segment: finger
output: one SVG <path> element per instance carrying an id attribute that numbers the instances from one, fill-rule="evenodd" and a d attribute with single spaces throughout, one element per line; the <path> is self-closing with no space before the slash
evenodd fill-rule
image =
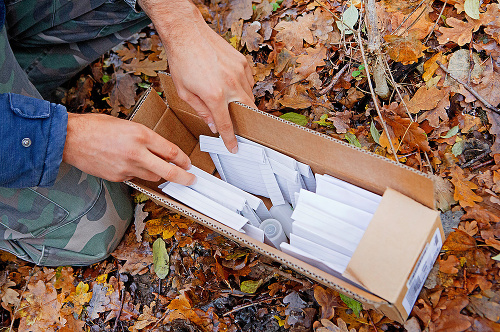
<path id="1" fill-rule="evenodd" d="M 228 106 L 228 101 L 222 96 L 220 96 L 215 99 L 211 99 L 214 101 L 210 104 L 207 104 L 212 112 L 211 113 L 214 118 L 217 129 L 226 147 L 231 153 L 235 153 L 238 151 L 237 142 L 232 123 L 229 113 Z"/>
<path id="2" fill-rule="evenodd" d="M 217 133 L 217 129 L 212 115 L 211 114 L 210 110 L 202 99 L 197 96 L 189 91 L 185 91 L 188 100 L 188 104 L 195 109 L 197 113 L 209 127 L 213 134 Z"/>
<path id="3" fill-rule="evenodd" d="M 187 186 L 192 185 L 196 182 L 196 176 L 177 166 L 173 164 L 169 163 L 157 156 L 151 154 L 148 159 L 149 171 L 159 175 L 164 179 L 168 181 L 174 182 L 179 184 Z"/>
<path id="4" fill-rule="evenodd" d="M 246 65 L 244 69 L 245 69 L 245 75 L 249 85 L 251 85 L 250 86 L 252 90 L 255 83 L 252 71 L 249 65 Z"/>
<path id="5" fill-rule="evenodd" d="M 176 145 L 170 142 L 158 134 L 152 131 L 153 138 L 149 140 L 145 147 L 155 155 L 161 157 L 164 161 L 168 161 L 185 169 L 189 169 L 191 167 L 191 163 L 189 157 Z M 154 172 L 157 174 L 161 175 L 161 174 Z"/>
<path id="6" fill-rule="evenodd" d="M 136 170 L 135 171 L 135 177 L 142 179 L 147 181 L 156 182 L 160 181 L 162 177 L 161 176 L 146 169 L 140 168 Z"/>

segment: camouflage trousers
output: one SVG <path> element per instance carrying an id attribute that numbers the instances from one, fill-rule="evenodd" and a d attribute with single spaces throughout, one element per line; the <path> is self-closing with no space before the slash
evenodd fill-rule
<path id="1" fill-rule="evenodd" d="M 88 265 L 106 258 L 117 246 L 132 219 L 132 207 L 127 187 L 120 183 L 112 183 L 84 173 L 62 162 L 55 185 L 48 188 L 37 187 L 20 189 L 0 188 L 0 250 L 8 251 L 25 260 L 46 266 L 69 265 Z M 151 22 L 143 13 L 137 13 L 123 1 L 101 0 L 6 0 L 6 24 L 0 35 L 0 93 L 12 92 L 40 98 L 49 94 L 54 89 L 111 48 L 127 39 Z"/>

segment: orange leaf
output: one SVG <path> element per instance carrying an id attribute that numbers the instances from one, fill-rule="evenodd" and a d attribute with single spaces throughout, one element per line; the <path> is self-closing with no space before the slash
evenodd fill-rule
<path id="1" fill-rule="evenodd" d="M 474 193 L 473 190 L 478 188 L 477 185 L 470 181 L 467 181 L 464 177 L 463 171 L 460 167 L 456 166 L 451 169 L 451 181 L 455 187 L 454 199 L 463 207 L 471 206 L 475 205 L 475 202 L 480 202 L 484 199 Z"/>
<path id="2" fill-rule="evenodd" d="M 439 271 L 445 273 L 450 274 L 454 274 L 458 272 L 458 270 L 456 267 L 459 263 L 459 261 L 457 257 L 453 255 L 451 255 L 445 260 L 439 260 Z"/>
<path id="3" fill-rule="evenodd" d="M 386 35 L 384 38 L 389 43 L 387 51 L 391 59 L 397 62 L 401 62 L 404 66 L 418 61 L 418 59 L 424 55 L 423 52 L 425 48 L 421 41 L 416 38 L 416 32 L 412 29 L 407 36 Z"/>
<path id="4" fill-rule="evenodd" d="M 298 75 L 294 77 L 293 81 L 299 81 L 309 76 L 311 73 L 316 72 L 316 67 L 323 66 L 325 65 L 324 59 L 326 58 L 327 48 L 322 45 L 318 45 L 317 47 L 313 48 L 306 48 L 307 55 L 300 55 L 296 61 L 301 64 L 300 66 L 295 69 L 295 71 Z"/>
<path id="5" fill-rule="evenodd" d="M 440 101 L 446 97 L 449 93 L 449 89 L 439 89 L 435 87 L 427 88 L 425 86 L 421 86 L 410 100 L 406 95 L 403 99 L 404 99 L 410 113 L 415 114 L 423 110 L 430 110 L 436 107 Z"/>
<path id="6" fill-rule="evenodd" d="M 325 289 L 320 286 L 314 286 L 314 296 L 316 300 L 321 307 L 321 318 L 329 320 L 334 317 L 334 307 L 337 303 L 336 299 L 336 295 L 334 291 L 328 288 Z"/>
<path id="7" fill-rule="evenodd" d="M 466 233 L 457 229 L 456 231 L 450 233 L 448 237 L 443 245 L 443 249 L 449 251 L 466 251 L 472 249 L 476 247 L 476 243 L 475 239 Z"/>
<path id="8" fill-rule="evenodd" d="M 440 44 L 445 44 L 450 41 L 455 42 L 460 46 L 462 46 L 471 41 L 473 29 L 478 30 L 474 28 L 476 24 L 473 22 L 469 22 L 452 17 L 446 18 L 446 24 L 452 28 L 440 27 L 439 31 L 443 34 L 437 38 Z"/>

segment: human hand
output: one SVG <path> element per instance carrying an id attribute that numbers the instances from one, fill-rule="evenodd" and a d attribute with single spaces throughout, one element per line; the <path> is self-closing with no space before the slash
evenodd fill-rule
<path id="1" fill-rule="evenodd" d="M 100 114 L 69 114 L 68 116 L 67 135 L 63 155 L 63 161 L 74 166 L 87 173 L 114 182 L 120 182 L 137 177 L 145 180 L 157 182 L 162 178 L 166 180 L 185 185 L 192 185 L 196 179 L 194 175 L 185 171 L 191 167 L 190 159 L 182 150 L 153 131 L 140 124 L 106 115 Z"/>
<path id="2" fill-rule="evenodd" d="M 254 82 L 251 68 L 243 55 L 236 50 L 206 24 L 198 9 L 189 0 L 140 0 L 140 5 L 152 20 L 162 40 L 166 50 L 171 74 L 179 96 L 183 100 L 193 107 L 214 133 L 218 131 L 229 151 L 237 153 L 237 142 L 228 109 L 228 103 L 238 101 L 251 107 L 256 108 L 252 91 Z"/>

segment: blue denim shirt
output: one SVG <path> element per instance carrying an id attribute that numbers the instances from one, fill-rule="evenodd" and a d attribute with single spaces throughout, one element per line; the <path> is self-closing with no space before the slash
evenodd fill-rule
<path id="1" fill-rule="evenodd" d="M 52 186 L 57 176 L 62 157 L 66 137 L 67 121 L 68 115 L 64 106 L 56 104 L 43 100 L 12 93 L 2 93 L 0 99 L 0 187 L 20 188 L 38 186 Z M 3 26 L 5 19 L 5 8 L 4 1 L 0 0 L 0 30 Z"/>

